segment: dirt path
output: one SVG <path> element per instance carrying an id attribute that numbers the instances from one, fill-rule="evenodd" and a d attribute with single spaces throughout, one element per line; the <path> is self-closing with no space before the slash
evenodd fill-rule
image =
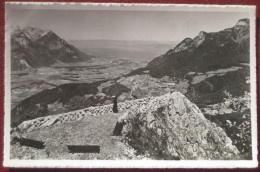
<path id="1" fill-rule="evenodd" d="M 111 136 L 115 125 L 117 121 L 118 116 L 122 115 L 123 111 L 122 113 L 114 114 L 112 113 L 94 117 L 92 116 L 88 116 L 78 121 L 62 124 L 56 126 L 48 127 L 42 129 L 24 133 L 23 136 L 27 138 L 33 139 L 45 142 L 46 148 L 42 150 L 38 150 L 34 148 L 30 148 L 25 146 L 21 146 L 17 143 L 11 147 L 11 158 L 17 159 L 80 159 L 84 160 L 91 159 L 137 159 L 134 155 L 134 150 L 125 145 L 121 140 L 121 137 Z M 100 153 L 74 153 L 76 154 L 69 153 L 66 145 L 100 145 Z"/>

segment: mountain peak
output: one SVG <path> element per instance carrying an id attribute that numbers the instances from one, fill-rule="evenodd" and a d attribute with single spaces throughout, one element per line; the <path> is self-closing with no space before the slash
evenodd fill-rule
<path id="1" fill-rule="evenodd" d="M 238 20 L 238 23 L 237 21 L 236 26 L 249 26 L 249 19 L 247 18 L 242 19 Z"/>
<path id="2" fill-rule="evenodd" d="M 11 35 L 11 44 L 12 48 L 11 52 L 12 58 L 12 70 L 17 70 L 26 69 L 29 67 L 34 67 L 47 66 L 55 63 L 59 61 L 67 63 L 73 62 L 77 62 L 89 59 L 89 56 L 81 52 L 73 46 L 69 44 L 63 39 L 50 30 L 45 30 L 35 27 L 29 26 L 22 28 L 18 26 L 14 29 Z"/>
<path id="3" fill-rule="evenodd" d="M 182 41 L 188 42 L 192 41 L 192 39 L 188 37 L 186 38 Z"/>
<path id="4" fill-rule="evenodd" d="M 29 38 L 33 40 L 36 40 L 45 35 L 49 32 L 51 31 L 47 30 L 44 30 L 42 29 L 29 26 L 27 28 L 26 26 L 23 30 L 24 34 Z"/>
<path id="5" fill-rule="evenodd" d="M 205 31 L 201 31 L 198 36 L 194 38 L 194 40 L 196 44 L 196 46 L 197 46 L 201 45 L 204 41 L 206 37 L 206 32 Z"/>
<path id="6" fill-rule="evenodd" d="M 204 31 L 201 31 L 198 36 L 197 35 L 194 39 L 188 38 L 186 38 L 173 49 L 173 52 L 177 52 L 186 50 L 192 48 L 197 47 L 203 43 L 206 38 L 206 34 L 208 34 Z"/>
<path id="7" fill-rule="evenodd" d="M 250 23 L 249 19 L 245 18 L 246 19 L 240 19 L 236 24 L 234 27 L 234 33 L 235 33 L 234 37 L 234 41 L 239 42 L 237 43 L 241 43 L 243 40 L 247 40 L 249 37 L 249 21 Z"/>
<path id="8" fill-rule="evenodd" d="M 177 52 L 185 50 L 193 46 L 194 40 L 190 38 L 185 38 L 182 42 L 177 45 L 173 50 L 173 52 Z"/>
<path id="9" fill-rule="evenodd" d="M 206 35 L 208 33 L 204 31 L 200 31 L 199 36 L 201 37 Z"/>
<path id="10" fill-rule="evenodd" d="M 238 20 L 238 21 L 234 27 L 235 30 L 247 30 L 249 27 L 249 19 L 245 19 L 247 18 L 243 19 Z"/>
<path id="11" fill-rule="evenodd" d="M 40 38 L 50 32 L 52 31 L 48 30 L 44 30 L 36 27 L 29 26 L 23 27 L 21 27 L 17 25 L 12 32 L 12 35 L 16 37 L 21 37 L 19 36 L 24 35 L 29 39 L 30 39 L 34 41 Z"/>

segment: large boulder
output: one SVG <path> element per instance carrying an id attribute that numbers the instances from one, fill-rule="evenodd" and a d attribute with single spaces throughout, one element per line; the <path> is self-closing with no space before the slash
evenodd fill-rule
<path id="1" fill-rule="evenodd" d="M 136 149 L 138 153 L 147 155 L 159 159 L 173 159 L 190 160 L 203 159 L 207 160 L 212 159 L 231 159 L 239 152 L 236 147 L 232 143 L 231 139 L 227 136 L 223 129 L 206 119 L 197 106 L 189 101 L 185 96 L 178 92 L 174 92 L 166 95 L 155 98 L 137 108 L 133 108 L 125 112 L 122 117 L 119 118 L 114 136 L 121 134 L 126 142 L 131 146 Z"/>

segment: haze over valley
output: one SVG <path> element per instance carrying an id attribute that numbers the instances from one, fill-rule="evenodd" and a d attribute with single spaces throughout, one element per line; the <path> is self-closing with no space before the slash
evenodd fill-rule
<path id="1" fill-rule="evenodd" d="M 96 81 L 115 78 L 126 74 L 138 68 L 145 67 L 147 63 L 170 48 L 174 47 L 174 44 L 167 42 L 135 41 L 100 40 L 87 40 L 83 41 L 81 40 L 75 41 L 69 41 L 64 45 L 72 45 L 83 54 L 84 53 L 87 58 L 82 60 L 78 59 L 73 55 L 70 61 L 62 61 L 58 59 L 46 64 L 45 66 L 37 66 L 38 63 L 42 65 L 38 59 L 45 59 L 44 55 L 35 60 L 28 60 L 28 57 L 21 57 L 21 53 L 16 51 L 16 47 L 13 45 L 12 53 L 20 54 L 17 60 L 13 60 L 12 75 L 12 106 L 17 105 L 22 100 L 45 89 L 49 89 L 65 83 L 79 83 L 83 82 L 90 83 Z M 13 40 L 13 44 L 18 44 L 23 47 L 27 51 L 32 51 L 33 47 L 28 49 L 27 44 L 19 44 L 19 41 L 28 39 L 25 34 L 21 36 L 21 30 L 25 33 L 31 32 L 30 36 L 39 32 L 43 33 L 47 32 L 38 28 L 27 27 L 23 29 L 19 27 L 14 32 L 12 36 Z M 58 37 L 54 45 L 58 47 L 57 42 L 67 42 Z M 31 38 L 31 40 L 37 40 L 37 38 Z M 48 49 L 46 46 L 44 50 Z M 36 57 L 40 55 L 35 54 Z"/>

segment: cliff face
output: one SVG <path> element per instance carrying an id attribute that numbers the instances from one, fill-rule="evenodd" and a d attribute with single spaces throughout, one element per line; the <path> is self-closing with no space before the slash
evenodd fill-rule
<path id="1" fill-rule="evenodd" d="M 68 43 L 63 39 L 56 35 L 54 32 L 31 27 L 21 28 L 17 27 L 11 35 L 11 66 L 12 70 L 19 70 L 38 67 L 51 65 L 58 61 L 67 63 L 83 61 L 91 58 L 92 57 L 81 52 L 76 48 Z"/>
<path id="2" fill-rule="evenodd" d="M 182 76 L 191 71 L 200 72 L 222 68 L 230 67 L 235 65 L 239 65 L 239 63 L 249 63 L 249 19 L 240 19 L 234 27 L 230 28 L 214 33 L 209 33 L 202 31 L 194 39 L 188 38 L 185 39 L 174 48 L 170 50 L 163 55 L 156 58 L 149 63 L 146 68 L 149 69 L 151 75 L 155 77 L 161 77 L 165 75 L 172 76 Z"/>

